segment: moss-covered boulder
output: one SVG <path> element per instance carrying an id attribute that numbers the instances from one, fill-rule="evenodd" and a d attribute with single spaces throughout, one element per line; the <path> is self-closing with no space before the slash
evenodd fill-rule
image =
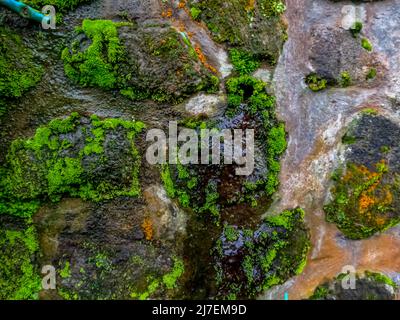
<path id="1" fill-rule="evenodd" d="M 300 209 L 286 210 L 279 215 L 269 217 L 255 230 L 237 228 L 233 226 L 225 225 L 222 236 L 215 243 L 214 254 L 216 265 L 216 281 L 218 289 L 217 293 L 219 297 L 235 299 L 240 298 L 252 298 L 275 285 L 281 284 L 293 276 L 302 272 L 306 262 L 307 253 L 310 246 L 309 235 L 304 223 L 304 211 Z"/>
<path id="2" fill-rule="evenodd" d="M 177 228 L 184 228 L 184 223 L 171 215 L 182 216 L 182 213 L 173 211 L 170 202 L 159 199 L 156 194 L 151 196 L 147 193 L 154 191 L 146 190 L 142 199 L 122 197 L 101 203 L 85 202 L 80 199 L 65 198 L 56 204 L 44 204 L 33 218 L 36 227 L 38 231 L 41 253 L 39 265 L 51 265 L 56 268 L 56 290 L 45 290 L 41 292 L 41 299 L 168 299 L 179 296 L 186 276 L 184 275 L 186 268 L 182 255 L 182 232 Z"/>
<path id="3" fill-rule="evenodd" d="M 67 195 L 95 201 L 109 199 L 119 196 L 137 196 L 139 192 L 139 185 L 138 176 L 140 159 L 135 144 L 135 136 L 144 128 L 144 124 L 138 121 L 126 121 L 119 119 L 108 119 L 102 120 L 95 115 L 89 118 L 73 113 L 70 117 L 63 119 L 54 119 L 48 125 L 38 128 L 32 138 L 15 140 L 11 145 L 5 166 L 0 170 L 0 213 L 7 213 L 25 217 L 30 216 L 36 211 L 40 203 L 44 200 L 58 201 L 63 195 Z"/>
<path id="4" fill-rule="evenodd" d="M 315 25 L 310 31 L 310 40 L 309 57 L 311 69 L 309 74 L 305 76 L 305 81 L 313 91 L 320 91 L 328 86 L 341 87 L 357 86 L 364 87 L 375 87 L 384 79 L 387 72 L 387 67 L 382 63 L 383 58 L 373 51 L 373 44 L 366 37 L 363 24 L 359 21 L 349 30 L 323 25 Z"/>
<path id="5" fill-rule="evenodd" d="M 226 210 L 228 215 L 246 205 L 252 209 L 261 208 L 269 201 L 279 185 L 278 175 L 280 170 L 279 160 L 286 148 L 286 134 L 284 124 L 277 120 L 274 109 L 275 103 L 274 97 L 266 92 L 266 83 L 247 75 L 243 75 L 228 80 L 226 84 L 228 95 L 228 104 L 224 116 L 217 119 L 207 121 L 200 118 L 190 118 L 180 122 L 181 128 L 187 128 L 196 129 L 200 137 L 203 128 L 213 130 L 216 136 L 221 135 L 222 130 L 231 130 L 233 137 L 233 129 L 254 129 L 255 144 L 254 149 L 254 170 L 248 175 L 237 175 L 236 170 L 240 165 L 224 163 L 223 151 L 221 154 L 220 164 L 198 165 L 167 165 L 163 166 L 161 175 L 170 197 L 177 197 L 182 206 L 192 208 L 195 212 L 209 214 L 218 222 L 220 218 L 221 211 Z M 222 138 L 220 152 L 225 147 Z M 234 216 L 229 222 L 236 224 Z M 236 217 L 240 219 L 240 215 L 237 213 Z"/>
<path id="6" fill-rule="evenodd" d="M 398 156 L 400 151 L 400 145 L 395 137 L 400 133 L 400 129 L 396 124 L 381 116 L 374 115 L 371 110 L 364 113 L 351 124 L 342 141 L 348 146 L 346 153 L 346 165 L 338 169 L 333 176 L 334 184 L 332 191 L 332 201 L 325 206 L 326 217 L 329 222 L 334 222 L 347 238 L 360 239 L 369 237 L 376 233 L 381 232 L 400 222 L 399 210 L 400 206 L 400 181 Z"/>
<path id="7" fill-rule="evenodd" d="M 253 55 L 261 57 L 272 62 L 276 62 L 286 37 L 285 25 L 280 16 L 286 9 L 284 2 L 280 0 L 265 0 L 259 1 L 237 0 L 221 1 L 223 0 L 208 0 L 204 1 L 190 0 L 189 5 L 193 19 L 204 21 L 216 41 L 226 43 L 230 45 L 246 51 Z"/>
<path id="8" fill-rule="evenodd" d="M 367 271 L 364 273 L 355 275 L 355 288 L 346 289 L 348 281 L 349 282 L 347 274 L 341 274 L 332 280 L 324 283 L 317 287 L 310 299 L 315 300 L 394 300 L 398 288 L 395 282 L 384 274 Z M 346 284 L 346 286 L 342 285 L 343 280 Z"/>
<path id="9" fill-rule="evenodd" d="M 189 40 L 169 26 L 152 26 L 138 27 L 131 23 L 117 23 L 107 20 L 84 20 L 81 28 L 77 28 L 77 36 L 69 48 L 65 49 L 62 54 L 66 75 L 75 82 L 83 86 L 96 86 L 108 90 L 117 90 L 125 96 L 133 100 L 139 100 L 152 99 L 158 102 L 178 102 L 196 92 L 201 91 L 213 91 L 218 89 L 219 79 L 214 76 L 202 65 Z"/>

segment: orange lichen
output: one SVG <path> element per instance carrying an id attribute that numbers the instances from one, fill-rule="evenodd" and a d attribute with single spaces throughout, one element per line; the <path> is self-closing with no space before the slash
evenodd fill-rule
<path id="1" fill-rule="evenodd" d="M 255 0 L 249 0 L 247 5 L 246 5 L 245 9 L 247 12 L 250 11 L 254 10 L 255 6 Z"/>
<path id="2" fill-rule="evenodd" d="M 143 231 L 145 235 L 146 240 L 151 240 L 153 237 L 153 224 L 151 219 L 147 218 L 146 217 L 143 221 L 142 226 Z"/>
<path id="3" fill-rule="evenodd" d="M 375 199 L 371 197 L 364 192 L 363 192 L 359 200 L 359 209 L 360 213 L 363 213 L 369 208 L 375 204 Z"/>
<path id="4" fill-rule="evenodd" d="M 217 73 L 217 70 L 215 68 L 208 64 L 207 60 L 200 47 L 196 45 L 195 47 L 195 51 L 199 59 L 204 66 L 212 72 L 215 73 Z"/>

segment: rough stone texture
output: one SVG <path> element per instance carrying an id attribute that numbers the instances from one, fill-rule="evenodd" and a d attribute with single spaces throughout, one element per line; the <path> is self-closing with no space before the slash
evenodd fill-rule
<path id="1" fill-rule="evenodd" d="M 315 25 L 310 32 L 311 43 L 309 57 L 313 71 L 329 81 L 340 83 L 342 72 L 349 72 L 351 79 L 351 84 L 366 87 L 375 86 L 384 79 L 387 68 L 382 63 L 382 59 L 377 53 L 369 52 L 361 47 L 361 37 L 354 38 L 350 31 L 320 24 L 322 25 Z M 376 78 L 371 80 L 367 80 L 367 74 L 372 68 L 376 70 L 377 74 Z"/>
<path id="2" fill-rule="evenodd" d="M 399 139 L 400 135 L 400 126 L 383 116 L 363 114 L 359 119 L 357 119 L 351 124 L 349 129 L 345 135 L 355 140 L 354 143 L 350 144 L 347 151 L 346 156 L 347 161 L 367 166 L 370 170 L 374 168 L 375 164 L 382 160 L 386 161 L 391 172 L 400 173 L 400 143 Z"/>

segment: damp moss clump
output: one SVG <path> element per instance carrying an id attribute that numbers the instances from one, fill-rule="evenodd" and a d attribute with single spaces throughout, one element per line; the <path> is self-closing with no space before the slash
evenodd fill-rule
<path id="1" fill-rule="evenodd" d="M 237 165 L 225 163 L 222 154 L 219 164 L 209 164 L 205 166 L 174 164 L 162 165 L 161 176 L 168 195 L 173 198 L 177 198 L 182 206 L 192 208 L 195 212 L 212 216 L 217 224 L 220 220 L 220 215 L 222 210 L 241 204 L 250 204 L 253 209 L 257 208 L 260 203 L 267 201 L 275 192 L 279 186 L 280 158 L 287 147 L 285 125 L 277 119 L 275 113 L 275 98 L 267 93 L 265 83 L 248 75 L 230 78 L 226 84 L 228 96 L 228 104 L 224 117 L 217 120 L 182 121 L 181 128 L 188 127 L 196 130 L 199 137 L 205 134 L 206 128 L 215 141 L 217 136 L 221 143 L 220 150 L 224 147 L 223 129 L 232 130 L 237 123 L 246 123 L 246 128 L 255 129 L 255 139 L 257 151 L 260 156 L 260 168 L 256 167 L 248 176 L 241 176 L 236 174 Z"/>
<path id="2" fill-rule="evenodd" d="M 304 224 L 304 211 L 300 209 L 283 211 L 280 215 L 269 217 L 255 230 L 241 229 L 225 226 L 223 234 L 217 241 L 213 250 L 216 263 L 216 282 L 218 290 L 218 297 L 232 299 L 254 298 L 260 293 L 276 285 L 281 284 L 293 276 L 302 272 L 306 263 L 307 253 L 310 247 L 309 233 Z"/>
<path id="3" fill-rule="evenodd" d="M 82 28 L 77 28 L 77 33 L 83 33 L 89 38 L 91 42 L 87 49 L 83 51 L 79 51 L 79 42 L 75 41 L 70 48 L 65 48 L 62 53 L 62 58 L 66 75 L 75 82 L 83 86 L 97 86 L 106 89 L 112 89 L 116 87 L 120 65 L 124 58 L 124 49 L 118 37 L 118 33 L 117 28 L 126 23 L 115 23 L 109 20 L 93 20 L 85 19 L 82 23 Z"/>
<path id="4" fill-rule="evenodd" d="M 319 75 L 315 73 L 311 73 L 305 78 L 305 82 L 312 91 L 316 92 L 321 91 L 327 88 L 328 83 L 327 79 L 326 79 Z"/>
<path id="5" fill-rule="evenodd" d="M 230 59 L 234 67 L 234 70 L 240 75 L 250 74 L 256 70 L 260 67 L 260 60 L 255 57 L 250 53 L 246 51 L 239 49 L 234 49 L 236 48 L 229 50 L 229 53 Z"/>
<path id="6" fill-rule="evenodd" d="M 38 271 L 33 263 L 39 247 L 36 232 L 34 226 L 30 225 L 26 227 L 18 226 L 10 226 L 10 223 L 6 223 L 3 219 L 0 223 L 0 248 L 1 252 L 0 259 L 0 299 L 5 300 L 15 300 L 38 299 L 38 294 L 41 288 L 41 280 Z"/>
<path id="7" fill-rule="evenodd" d="M 375 169 L 372 170 L 363 165 L 357 165 L 352 163 L 348 163 L 345 172 L 339 172 L 333 176 L 334 182 L 334 186 L 331 191 L 333 199 L 324 209 L 326 213 L 326 217 L 327 221 L 335 223 L 345 236 L 351 239 L 360 239 L 367 238 L 377 233 L 382 232 L 400 222 L 400 218 L 396 209 L 399 205 L 400 180 L 398 175 L 390 172 L 386 162 L 383 160 L 375 165 Z"/>
<path id="8" fill-rule="evenodd" d="M 0 115 L 4 113 L 7 103 L 9 100 L 22 97 L 25 93 L 39 82 L 43 73 L 42 67 L 34 62 L 34 58 L 30 49 L 26 48 L 21 37 L 7 28 L 0 26 Z"/>
<path id="9" fill-rule="evenodd" d="M 77 112 L 64 119 L 54 119 L 48 124 L 37 129 L 35 134 L 32 138 L 15 140 L 11 145 L 7 158 L 5 166 L 0 169 L 0 212 L 26 217 L 31 216 L 37 209 L 40 203 L 45 200 L 58 201 L 64 195 L 75 197 L 80 197 L 86 200 L 99 201 L 120 196 L 137 196 L 139 192 L 138 172 L 140 159 L 135 144 L 135 137 L 144 129 L 144 124 L 138 121 L 128 121 L 120 119 L 101 119 L 94 114 L 89 118 L 80 116 Z"/>

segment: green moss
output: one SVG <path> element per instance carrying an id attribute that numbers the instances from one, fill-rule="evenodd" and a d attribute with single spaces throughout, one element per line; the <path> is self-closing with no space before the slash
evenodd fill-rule
<path id="1" fill-rule="evenodd" d="M 366 38 L 362 38 L 361 43 L 362 47 L 366 50 L 371 52 L 373 49 L 373 47 L 369 40 Z"/>
<path id="2" fill-rule="evenodd" d="M 384 274 L 368 271 L 365 272 L 366 277 L 376 282 L 385 284 L 390 286 L 394 288 L 395 289 L 397 288 L 397 284 L 390 278 Z"/>
<path id="3" fill-rule="evenodd" d="M 306 77 L 305 81 L 308 86 L 312 91 L 317 92 L 326 89 L 328 82 L 327 80 L 318 75 L 314 73 L 311 73 Z"/>
<path id="4" fill-rule="evenodd" d="M 71 275 L 70 265 L 69 261 L 66 261 L 63 268 L 60 270 L 59 274 L 61 278 L 65 279 L 70 277 Z"/>
<path id="5" fill-rule="evenodd" d="M 220 170 L 211 169 L 215 176 L 204 179 L 202 174 L 199 175 L 198 171 L 195 167 L 171 166 L 166 166 L 162 168 L 161 176 L 169 196 L 178 198 L 182 205 L 190 207 L 196 212 L 210 214 L 218 225 L 220 217 L 220 211 L 222 207 L 242 202 L 250 203 L 252 207 L 256 207 L 261 196 L 272 196 L 279 186 L 280 158 L 287 147 L 285 125 L 277 120 L 274 110 L 275 98 L 266 93 L 266 83 L 248 75 L 230 78 L 226 83 L 228 98 L 228 107 L 226 111 L 226 117 L 235 117 L 240 111 L 255 119 L 262 133 L 261 137 L 266 145 L 266 159 L 268 166 L 268 170 L 265 176 L 252 183 L 246 180 L 242 181 L 242 188 L 238 192 L 238 196 L 233 196 L 229 199 L 222 199 L 218 191 L 218 185 Z M 183 126 L 198 130 L 208 128 L 218 127 L 218 122 L 214 123 L 210 121 L 206 122 L 201 118 L 189 118 L 179 123 Z M 200 186 L 198 194 L 193 194 L 193 189 Z"/>
<path id="6" fill-rule="evenodd" d="M 237 49 L 232 49 L 229 51 L 230 59 L 234 67 L 234 70 L 241 75 L 249 74 L 253 72 L 260 67 L 260 63 L 258 60 L 253 57 L 253 55 L 243 50 Z"/>
<path id="7" fill-rule="evenodd" d="M 69 117 L 63 120 L 58 119 L 51 121 L 47 126 L 39 127 L 32 138 L 15 140 L 12 144 L 8 153 L 5 167 L 0 170 L 0 212 L 26 217 L 31 216 L 37 209 L 41 201 L 48 199 L 56 202 L 65 194 L 87 200 L 99 201 L 120 196 L 137 196 L 139 192 L 138 171 L 139 156 L 134 144 L 135 137 L 144 127 L 143 123 L 118 119 L 109 119 L 101 120 L 96 116 L 92 116 L 90 125 L 82 126 L 80 114 L 74 113 Z M 111 181 L 105 176 L 98 176 L 95 170 L 102 166 L 107 166 L 107 159 L 105 151 L 106 136 L 113 133 L 116 129 L 124 133 L 131 150 L 122 154 L 128 162 L 123 168 L 114 169 L 114 174 L 121 175 L 121 181 Z M 67 133 L 74 135 L 78 130 L 84 135 L 83 143 L 61 136 Z M 113 147 L 108 144 L 109 148 Z"/>
<path id="8" fill-rule="evenodd" d="M 38 245 L 36 232 L 33 226 L 29 226 L 24 230 L 12 230 L 5 228 L 0 228 L 0 247 L 1 251 L 0 260 L 0 299 L 15 300 L 38 299 L 38 294 L 41 288 L 41 281 L 38 272 L 32 263 L 35 255 L 37 254 L 39 246 Z"/>
<path id="9" fill-rule="evenodd" d="M 352 80 L 349 72 L 347 71 L 343 71 L 341 74 L 340 85 L 343 87 L 347 87 L 351 85 Z"/>
<path id="10" fill-rule="evenodd" d="M 24 44 L 21 37 L 7 28 L 0 26 L 0 115 L 5 111 L 8 100 L 22 97 L 25 93 L 39 82 L 43 73 L 43 68 L 36 64 L 32 52 Z"/>
<path id="11" fill-rule="evenodd" d="M 266 219 L 267 224 L 276 227 L 282 227 L 289 231 L 292 231 L 294 227 L 295 223 L 294 215 L 297 215 L 295 219 L 299 219 L 303 220 L 304 218 L 304 211 L 300 210 L 294 211 L 286 210 L 279 214 L 280 215 L 271 216 L 267 218 Z"/>
<path id="12" fill-rule="evenodd" d="M 352 32 L 353 37 L 357 37 L 361 32 L 363 28 L 363 25 L 361 21 L 356 21 L 352 26 L 350 29 L 351 34 Z"/>
<path id="13" fill-rule="evenodd" d="M 238 240 L 240 234 L 236 228 L 230 225 L 225 224 L 224 227 L 224 234 L 226 238 L 227 241 L 231 241 L 232 242 Z"/>
<path id="14" fill-rule="evenodd" d="M 341 289 L 342 287 L 341 281 L 349 274 L 345 273 L 341 273 L 331 280 L 323 283 L 316 288 L 309 299 L 312 300 L 355 300 L 353 299 L 362 300 L 375 300 L 386 299 L 388 298 L 382 291 L 380 284 L 390 285 L 394 290 L 398 289 L 396 283 L 391 279 L 385 275 L 369 271 L 365 271 L 365 274 L 356 274 L 356 287 L 352 294 L 348 295 L 346 290 Z"/>
<path id="15" fill-rule="evenodd" d="M 252 298 L 275 285 L 283 283 L 289 278 L 297 274 L 303 270 L 306 262 L 307 253 L 310 247 L 309 235 L 304 226 L 304 212 L 300 209 L 288 210 L 277 216 L 268 218 L 264 221 L 263 226 L 254 232 L 245 232 L 245 230 L 237 230 L 243 236 L 245 245 L 240 247 L 241 243 L 230 244 L 230 242 L 234 242 L 238 239 L 229 239 L 225 236 L 225 248 L 233 248 L 234 255 L 230 254 L 226 256 L 223 255 L 223 249 L 216 251 L 217 264 L 216 269 L 219 276 L 216 280 L 218 288 L 218 296 L 223 298 L 232 295 L 232 294 L 240 298 Z M 226 226 L 223 233 L 226 235 Z"/>
<path id="16" fill-rule="evenodd" d="M 193 19 L 196 20 L 198 19 L 202 11 L 196 7 L 192 7 L 191 9 L 190 7 L 190 12 Z"/>
<path id="17" fill-rule="evenodd" d="M 388 178 L 393 177 L 393 173 L 390 173 L 386 164 L 383 161 L 376 164 L 376 169 L 372 171 L 363 166 L 359 166 L 349 163 L 346 170 L 339 179 L 337 179 L 335 185 L 332 189 L 333 200 L 324 208 L 326 215 L 327 221 L 336 223 L 339 229 L 343 232 L 345 236 L 351 239 L 361 239 L 369 237 L 378 232 L 381 232 L 398 223 L 400 218 L 392 213 L 399 195 L 399 187 L 394 174 L 394 181 Z"/>
<path id="18" fill-rule="evenodd" d="M 167 289 L 171 289 L 175 288 L 177 284 L 177 280 L 183 275 L 184 271 L 184 264 L 182 260 L 175 257 L 174 260 L 174 264 L 172 270 L 168 273 L 163 276 L 163 283 Z"/>
<path id="19" fill-rule="evenodd" d="M 93 20 L 85 19 L 79 32 L 84 32 L 91 41 L 90 46 L 83 52 L 73 47 L 72 49 L 66 48 L 62 53 L 62 59 L 64 62 L 64 69 L 67 76 L 75 82 L 83 86 L 98 86 L 105 89 L 112 89 L 116 87 L 117 83 L 119 66 L 123 59 L 124 49 L 119 40 L 117 29 L 119 26 L 126 25 L 126 23 L 115 23 L 109 20 Z"/>
<path id="20" fill-rule="evenodd" d="M 375 68 L 371 68 L 368 72 L 366 76 L 366 80 L 371 80 L 375 78 L 377 74 L 377 70 Z"/>
<path id="21" fill-rule="evenodd" d="M 354 144 L 357 141 L 355 137 L 347 134 L 342 137 L 342 143 L 348 145 Z"/>
<path id="22" fill-rule="evenodd" d="M 147 280 L 148 285 L 145 290 L 139 291 L 135 290 L 131 293 L 130 297 L 134 299 L 142 300 L 146 300 L 150 298 L 159 291 L 164 290 L 172 290 L 176 288 L 179 280 L 183 275 L 185 270 L 183 261 L 179 258 L 175 257 L 173 259 L 174 263 L 171 270 L 160 278 L 151 276 Z"/>
<path id="23" fill-rule="evenodd" d="M 24 4 L 25 3 L 29 5 L 38 10 L 40 10 L 46 5 L 51 5 L 55 6 L 56 10 L 56 12 L 65 13 L 76 8 L 80 4 L 89 2 L 92 0 L 24 0 Z"/>
<path id="24" fill-rule="evenodd" d="M 204 21 L 211 33 L 215 41 L 228 43 L 232 46 L 257 55 L 274 63 L 278 58 L 282 45 L 286 39 L 285 27 L 280 18 L 281 14 L 285 11 L 286 8 L 282 0 L 265 0 L 253 2 L 246 0 L 231 0 L 227 1 L 219 0 L 208 0 L 200 1 L 190 0 L 188 3 L 196 18 Z"/>
<path id="25" fill-rule="evenodd" d="M 327 284 L 323 284 L 325 285 L 318 286 L 315 290 L 311 297 L 308 299 L 313 300 L 324 300 L 330 293 L 330 292 L 329 288 Z"/>

